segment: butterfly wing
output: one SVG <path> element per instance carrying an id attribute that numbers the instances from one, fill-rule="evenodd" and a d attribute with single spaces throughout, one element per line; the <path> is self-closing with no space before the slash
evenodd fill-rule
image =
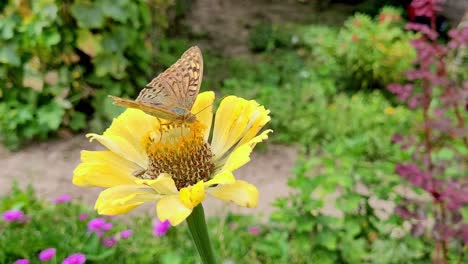
<path id="1" fill-rule="evenodd" d="M 112 96 L 108 96 L 113 99 L 113 104 L 120 106 L 129 108 L 133 108 L 141 110 L 147 113 L 148 114 L 164 119 L 169 120 L 175 120 L 179 118 L 177 114 L 167 110 L 155 106 L 150 104 L 139 102 L 118 97 Z"/>
<path id="2" fill-rule="evenodd" d="M 180 115 L 182 108 L 186 111 L 190 111 L 192 107 L 200 88 L 203 74 L 203 59 L 200 49 L 196 46 L 189 49 L 182 55 L 180 59 L 165 71 L 159 75 L 146 85 L 144 89 L 140 93 L 136 100 L 138 102 L 156 106 L 157 107 L 165 109 L 176 114 Z"/>

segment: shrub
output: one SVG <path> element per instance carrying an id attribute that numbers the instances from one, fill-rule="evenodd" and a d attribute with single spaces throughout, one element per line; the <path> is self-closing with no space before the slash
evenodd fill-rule
<path id="1" fill-rule="evenodd" d="M 15 149 L 26 141 L 36 137 L 44 138 L 61 128 L 77 131 L 86 127 L 89 119 L 94 129 L 103 128 L 102 123 L 111 119 L 120 109 L 111 105 L 106 95 L 134 95 L 148 80 L 154 50 L 150 34 L 156 33 L 160 35 L 167 25 L 167 9 L 173 1 L 158 1 L 158 6 L 152 10 L 146 0 L 134 1 L 124 0 L 116 2 L 107 0 L 91 1 L 58 1 L 41 0 L 37 1 L 9 1 L 0 11 L 0 99 L 0 139 L 8 148 Z M 160 21 L 153 23 L 150 16 L 157 16 Z"/>
<path id="2" fill-rule="evenodd" d="M 397 134 L 398 142 L 413 158 L 395 164 L 395 172 L 417 191 L 423 192 L 431 199 L 421 200 L 406 198 L 394 211 L 411 226 L 411 234 L 416 237 L 427 237 L 432 240 L 433 246 L 432 258 L 435 264 L 452 262 L 462 263 L 467 259 L 465 255 L 468 238 L 467 210 L 468 200 L 468 193 L 466 177 L 466 170 L 468 147 L 464 113 L 467 109 L 467 95 L 466 68 L 461 61 L 466 60 L 466 48 L 468 44 L 468 28 L 465 26 L 449 31 L 450 41 L 446 44 L 442 43 L 436 30 L 436 12 L 440 9 L 437 5 L 443 1 L 412 1 L 416 15 L 425 17 L 430 20 L 429 26 L 417 23 L 409 23 L 406 28 L 420 32 L 422 36 L 411 43 L 417 51 L 417 58 L 414 63 L 414 68 L 406 73 L 410 83 L 389 85 L 388 89 L 397 96 L 400 101 L 407 103 L 409 108 L 420 109 L 421 118 L 414 121 L 416 128 L 412 133 L 404 136 Z M 465 74 L 461 74 L 460 68 L 466 69 Z"/>
<path id="3" fill-rule="evenodd" d="M 295 176 L 289 180 L 288 184 L 293 190 L 289 196 L 277 199 L 275 205 L 278 210 L 272 214 L 271 220 L 287 230 L 290 248 L 290 257 L 302 257 L 298 263 L 313 259 L 318 263 L 399 263 L 403 262 L 420 263 L 430 260 L 427 250 L 427 241 L 421 241 L 412 237 L 400 228 L 402 221 L 392 213 L 392 204 L 388 202 L 399 198 L 395 191 L 401 181 L 394 173 L 393 162 L 408 159 L 407 155 L 390 141 L 392 134 L 406 130 L 413 115 L 403 107 L 393 108 L 380 93 L 368 94 L 359 93 L 350 98 L 344 95 L 338 95 L 327 105 L 310 105 L 313 114 L 307 136 L 315 139 L 316 144 L 298 161 L 294 171 Z M 299 256 L 294 250 L 304 253 Z M 374 201 L 381 201 L 380 206 Z M 381 207 L 386 203 L 387 209 Z"/>
<path id="4" fill-rule="evenodd" d="M 411 32 L 404 31 L 402 25 L 403 21 L 399 11 L 388 7 L 383 9 L 377 17 L 373 19 L 366 15 L 361 14 L 357 14 L 346 21 L 344 27 L 339 34 L 336 50 L 336 54 L 339 64 L 344 67 L 343 71 L 347 88 L 383 88 L 390 83 L 404 80 L 404 71 L 410 69 L 415 56 L 415 52 L 409 42 L 415 37 Z"/>

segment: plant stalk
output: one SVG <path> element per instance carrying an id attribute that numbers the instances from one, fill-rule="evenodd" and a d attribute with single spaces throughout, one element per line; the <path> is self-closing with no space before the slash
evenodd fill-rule
<path id="1" fill-rule="evenodd" d="M 203 264 L 214 264 L 216 263 L 212 247 L 210 241 L 207 228 L 204 211 L 202 204 L 201 203 L 194 208 L 190 216 L 186 219 L 191 234 L 194 242 L 201 258 Z"/>

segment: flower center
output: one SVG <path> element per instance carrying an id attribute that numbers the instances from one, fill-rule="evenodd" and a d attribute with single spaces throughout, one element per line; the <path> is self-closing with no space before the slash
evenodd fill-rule
<path id="1" fill-rule="evenodd" d="M 147 146 L 147 151 L 149 159 L 149 164 L 148 169 L 140 178 L 155 179 L 162 173 L 167 173 L 171 175 L 174 181 L 176 186 L 179 190 L 185 187 L 195 184 L 201 180 L 208 181 L 216 168 L 212 162 L 212 154 L 210 146 L 204 139 L 203 131 L 205 127 L 197 121 L 191 124 L 164 125 L 157 131 L 152 132 L 149 137 L 149 142 Z"/>

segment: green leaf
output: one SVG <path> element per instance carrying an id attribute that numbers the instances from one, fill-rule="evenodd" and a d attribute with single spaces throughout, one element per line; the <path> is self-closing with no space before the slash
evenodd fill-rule
<path id="1" fill-rule="evenodd" d="M 129 16 L 129 12 L 127 11 L 128 5 L 128 0 L 100 0 L 99 3 L 104 14 L 105 15 L 113 19 L 122 23 L 126 22 Z"/>
<path id="2" fill-rule="evenodd" d="M 102 49 L 100 44 L 101 36 L 99 35 L 94 35 L 88 30 L 84 29 L 80 29 L 78 32 L 77 45 L 78 48 L 88 55 L 93 58 L 100 53 Z"/>
<path id="3" fill-rule="evenodd" d="M 74 3 L 71 7 L 71 12 L 73 16 L 77 21 L 79 27 L 86 28 L 101 28 L 104 23 L 104 15 L 100 5 L 89 3 L 84 3 L 77 2 L 79 3 Z"/>
<path id="4" fill-rule="evenodd" d="M 322 231 L 317 234 L 315 239 L 317 243 L 321 245 L 330 250 L 335 250 L 337 246 L 337 237 L 335 233 L 328 231 Z"/>
<path id="5" fill-rule="evenodd" d="M 15 66 L 20 66 L 21 61 L 17 51 L 18 47 L 16 43 L 7 43 L 9 44 L 4 44 L 0 45 L 0 62 L 2 63 L 9 64 Z"/>
<path id="6" fill-rule="evenodd" d="M 347 262 L 348 263 L 362 263 L 362 259 L 366 254 L 366 242 L 363 238 L 359 238 L 359 239 L 350 240 L 346 240 L 342 242 L 341 247 L 343 257 Z"/>
<path id="7" fill-rule="evenodd" d="M 72 130 L 77 131 L 86 127 L 86 116 L 84 113 L 80 112 L 75 112 L 71 117 L 69 125 Z"/>
<path id="8" fill-rule="evenodd" d="M 338 198 L 336 204 L 338 209 L 339 209 L 346 213 L 352 212 L 356 211 L 361 201 L 361 196 L 358 194 L 353 193 L 349 193 Z"/>
<path id="9" fill-rule="evenodd" d="M 123 56 L 116 54 L 103 54 L 99 55 L 92 60 L 95 65 L 95 70 L 97 77 L 101 77 L 105 76 L 109 74 L 113 76 L 113 77 L 117 79 L 123 79 L 126 75 L 125 69 L 129 63 Z"/>
<path id="10" fill-rule="evenodd" d="M 66 111 L 53 101 L 39 108 L 37 112 L 38 120 L 39 125 L 44 126 L 49 130 L 53 131 L 59 128 L 60 125 L 62 121 L 63 116 L 65 112 Z"/>

